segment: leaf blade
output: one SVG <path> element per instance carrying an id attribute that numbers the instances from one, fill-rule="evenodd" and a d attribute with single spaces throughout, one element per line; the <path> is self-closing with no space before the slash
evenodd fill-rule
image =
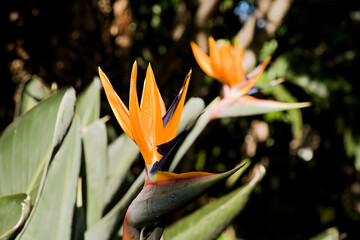
<path id="1" fill-rule="evenodd" d="M 0 195 L 6 195 L 21 192 L 25 192 L 31 195 L 31 203 L 36 202 L 38 193 L 40 193 L 46 174 L 47 167 L 50 161 L 54 149 L 62 140 L 66 133 L 71 122 L 74 111 L 75 99 L 75 90 L 71 88 L 59 92 L 51 96 L 36 106 L 24 115 L 20 117 L 10 125 L 6 129 L 0 139 L 0 162 L 2 166 L 0 169 Z"/>
<path id="2" fill-rule="evenodd" d="M 29 215 L 31 209 L 30 198 L 29 194 L 21 193 L 17 193 L 19 194 L 14 194 L 0 197 L 0 239 L 7 239 L 11 237 L 13 233 L 17 231 L 24 223 Z"/>
<path id="3" fill-rule="evenodd" d="M 101 218 L 104 207 L 105 196 L 104 198 L 105 191 L 107 172 L 107 139 L 105 123 L 100 119 L 95 121 L 87 127 L 83 129 L 82 136 L 83 145 L 84 149 L 85 167 L 86 177 L 86 203 L 87 207 L 86 222 L 88 227 L 92 226 L 95 223 Z"/>
<path id="4" fill-rule="evenodd" d="M 77 181 L 80 169 L 81 159 L 80 123 L 80 119 L 74 119 L 71 127 L 60 148 L 50 165 L 48 175 L 41 195 L 39 199 L 39 203 L 29 224 L 21 239 L 46 239 L 63 240 L 71 238 L 71 231 L 73 211 L 75 205 Z M 52 209 L 58 209 L 55 211 Z"/>
<path id="5" fill-rule="evenodd" d="M 82 126 L 86 126 L 90 124 L 94 121 L 99 118 L 100 114 L 100 88 L 101 86 L 100 81 L 98 77 L 95 77 L 91 83 L 83 92 L 79 94 L 76 104 L 75 112 L 78 114 L 81 120 L 81 124 Z"/>
<path id="6" fill-rule="evenodd" d="M 226 227 L 231 221 L 242 209 L 245 205 L 251 193 L 257 182 L 261 180 L 265 173 L 265 169 L 261 164 L 254 178 L 246 185 L 237 189 L 232 192 L 209 204 L 179 221 L 173 225 L 165 229 L 164 234 L 164 239 L 176 240 L 181 239 L 195 240 L 202 239 L 215 239 Z"/>

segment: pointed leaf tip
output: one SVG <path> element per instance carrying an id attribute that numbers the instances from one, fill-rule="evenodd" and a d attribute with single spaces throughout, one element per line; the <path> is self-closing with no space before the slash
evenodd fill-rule
<path id="1" fill-rule="evenodd" d="M 156 177 L 161 179 L 160 181 L 147 183 L 128 209 L 125 220 L 127 225 L 135 229 L 141 229 L 146 226 L 154 223 L 163 219 L 177 211 L 202 194 L 217 182 L 228 177 L 240 169 L 244 165 L 240 165 L 233 169 L 224 173 L 216 174 L 201 172 L 190 172 L 181 174 L 177 174 L 168 172 L 158 172 Z"/>

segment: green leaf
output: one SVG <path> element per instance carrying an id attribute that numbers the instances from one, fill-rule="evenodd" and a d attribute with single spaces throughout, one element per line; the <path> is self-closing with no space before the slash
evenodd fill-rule
<path id="1" fill-rule="evenodd" d="M 75 112 L 80 116 L 81 122 L 81 126 L 86 126 L 93 122 L 94 121 L 99 118 L 100 114 L 100 88 L 101 86 L 100 81 L 98 77 L 96 77 L 92 82 L 78 97 L 78 99 L 76 103 L 76 107 Z"/>
<path id="2" fill-rule="evenodd" d="M 13 233 L 19 229 L 24 223 L 29 215 L 31 208 L 30 200 L 30 196 L 24 193 L 17 193 L 19 194 L 14 194 L 0 197 L 0 239 L 9 239 Z"/>
<path id="3" fill-rule="evenodd" d="M 133 200 L 140 191 L 144 184 L 145 176 L 145 171 L 143 171 L 138 177 L 127 192 L 119 202 L 99 221 L 93 226 L 85 232 L 85 240 L 96 240 L 100 239 L 104 240 L 108 240 L 114 233 L 118 231 L 121 226 L 124 217 L 128 207 Z"/>
<path id="4" fill-rule="evenodd" d="M 210 121 L 213 108 L 217 103 L 220 99 L 221 98 L 215 98 L 206 108 L 203 113 L 197 121 L 196 123 L 179 148 L 174 157 L 169 168 L 170 172 L 174 171 L 181 159 L 185 154 L 188 150 Z"/>
<path id="5" fill-rule="evenodd" d="M 164 239 L 171 240 L 183 239 L 192 240 L 202 240 L 215 239 L 241 211 L 245 206 L 249 198 L 251 193 L 258 182 L 261 180 L 265 173 L 265 168 L 261 165 L 257 165 L 254 172 L 255 174 L 251 181 L 247 184 L 222 197 L 184 218 L 172 225 L 166 228 L 164 232 Z"/>
<path id="6" fill-rule="evenodd" d="M 311 237 L 310 240 L 336 240 L 340 239 L 340 235 L 338 229 L 335 227 L 331 227 L 333 228 L 329 228 L 323 232 L 320 233 L 315 236 Z"/>
<path id="7" fill-rule="evenodd" d="M 31 203 L 35 204 L 42 189 L 46 175 L 48 165 L 54 153 L 54 148 L 59 145 L 66 133 L 73 117 L 75 101 L 75 90 L 71 88 L 69 89 L 60 91 L 45 100 L 33 108 L 10 125 L 7 128 L 0 139 L 0 161 L 1 165 L 0 172 L 0 195 L 7 195 L 22 192 L 29 194 L 31 198 Z"/>
<path id="8" fill-rule="evenodd" d="M 29 110 L 40 102 L 40 101 L 51 94 L 49 87 L 45 85 L 39 77 L 35 75 L 33 75 L 30 80 L 25 83 L 24 85 L 20 85 L 19 90 L 17 91 L 21 97 L 21 99 L 16 101 L 15 112 L 15 117 L 17 117 L 21 115 Z M 21 86 L 23 87 L 21 90 Z"/>
<path id="9" fill-rule="evenodd" d="M 86 183 L 86 207 L 87 211 L 86 218 L 86 222 L 88 227 L 92 226 L 95 223 L 101 218 L 104 207 L 105 199 L 105 193 L 106 179 L 108 170 L 107 163 L 107 139 L 105 123 L 101 120 L 96 120 L 90 125 L 82 129 L 82 135 L 85 161 Z"/>
<path id="10" fill-rule="evenodd" d="M 106 204 L 110 202 L 116 192 L 124 180 L 133 162 L 138 155 L 139 154 L 139 150 L 137 146 L 126 134 L 121 134 L 115 141 L 109 145 L 108 150 L 108 181 L 106 187 Z"/>
<path id="11" fill-rule="evenodd" d="M 76 199 L 76 192 L 77 184 L 81 161 L 81 150 L 80 127 L 80 123 L 79 119 L 74 119 L 72 125 L 61 146 L 51 163 L 49 167 L 48 173 L 42 193 L 39 199 L 38 206 L 34 212 L 33 216 L 26 230 L 21 237 L 21 239 L 42 239 L 65 240 L 71 238 L 71 232 L 72 222 Z"/>

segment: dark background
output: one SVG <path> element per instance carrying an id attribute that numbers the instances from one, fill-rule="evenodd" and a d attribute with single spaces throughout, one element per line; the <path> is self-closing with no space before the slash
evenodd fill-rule
<path id="1" fill-rule="evenodd" d="M 356 1 L 295 0 L 291 5 L 281 24 L 273 36 L 269 36 L 263 41 L 275 40 L 278 46 L 272 57 L 272 62 L 281 57 L 285 58 L 288 65 L 285 86 L 298 101 L 311 101 L 313 106 L 302 110 L 303 124 L 303 138 L 296 146 L 292 146 L 293 138 L 290 125 L 285 121 L 272 115 L 212 121 L 186 156 L 178 171 L 200 170 L 219 171 L 232 167 L 249 155 L 254 163 L 261 161 L 267 163 L 267 174 L 253 194 L 247 206 L 232 225 L 237 237 L 248 239 L 306 239 L 330 227 L 337 227 L 343 238 L 350 239 L 360 239 L 360 179 L 359 170 L 360 152 L 359 117 L 360 81 L 358 73 L 360 66 L 360 4 Z M 192 67 L 193 71 L 188 96 L 202 97 L 207 104 L 220 93 L 221 85 L 215 81 L 205 77 L 195 61 L 189 43 L 202 33 L 219 38 L 232 39 L 244 25 L 234 12 L 240 1 L 210 1 L 213 7 L 199 24 L 196 19 L 200 6 L 199 1 L 124 1 L 103 0 L 47 1 L 22 1 L 16 0 L 3 2 L 1 7 L 0 68 L 1 73 L 0 104 L 0 132 L 13 120 L 17 87 L 22 85 L 33 75 L 37 75 L 48 85 L 55 82 L 60 88 L 71 85 L 80 93 L 97 74 L 97 67 L 101 66 L 110 79 L 122 99 L 128 99 L 130 69 L 134 59 L 139 63 L 138 78 L 143 80 L 147 64 L 151 62 L 160 90 L 167 104 L 175 96 L 187 72 Z M 266 120 L 270 135 L 266 141 L 256 143 L 257 151 L 253 154 L 248 154 L 246 138 L 253 123 Z M 305 161 L 299 153 L 299 149 L 307 149 L 314 155 Z M 102 94 L 102 115 L 112 113 Z M 113 117 L 108 123 L 121 133 Z M 174 30 L 183 25 L 183 31 L 178 38 Z M 254 43 L 249 46 L 257 55 L 260 51 Z M 259 1 L 248 1 L 257 10 Z M 221 194 L 214 189 L 208 196 L 216 196 Z M 262 36 L 260 27 L 254 36 Z M 205 155 L 207 162 L 201 162 Z"/>

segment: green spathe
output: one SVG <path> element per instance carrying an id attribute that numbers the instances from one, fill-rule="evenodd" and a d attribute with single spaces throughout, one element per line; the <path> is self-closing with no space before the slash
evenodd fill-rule
<path id="1" fill-rule="evenodd" d="M 164 219 L 180 209 L 202 194 L 216 183 L 234 173 L 245 165 L 241 165 L 227 172 L 219 174 L 212 174 L 189 178 L 179 179 L 171 179 L 159 182 L 151 183 L 146 184 L 142 190 L 129 207 L 125 219 L 125 226 L 128 226 L 131 234 L 138 235 L 142 228 L 149 225 Z"/>

